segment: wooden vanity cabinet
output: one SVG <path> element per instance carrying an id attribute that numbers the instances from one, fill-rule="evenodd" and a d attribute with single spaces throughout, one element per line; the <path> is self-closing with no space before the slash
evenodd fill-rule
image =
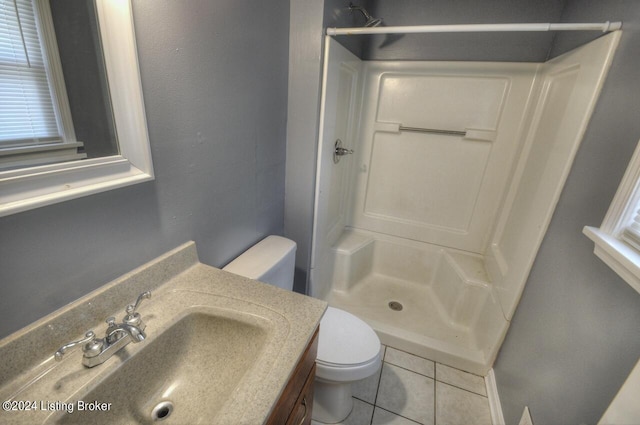
<path id="1" fill-rule="evenodd" d="M 297 365 L 288 383 L 269 418 L 266 423 L 268 425 L 309 425 L 311 421 L 311 415 L 313 404 L 313 386 L 315 375 L 315 362 L 317 353 L 318 337 L 318 329 L 316 329 L 314 335 Z"/>

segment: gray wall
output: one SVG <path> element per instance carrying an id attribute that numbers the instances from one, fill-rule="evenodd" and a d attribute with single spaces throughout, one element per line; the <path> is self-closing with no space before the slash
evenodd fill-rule
<path id="1" fill-rule="evenodd" d="M 509 33 L 426 34 L 346 36 L 339 36 L 335 39 L 360 58 L 367 60 L 421 60 L 512 61 L 541 62 L 547 58 L 555 35 L 551 32 Z M 426 2 L 422 0 L 396 0 L 392 2 L 375 0 L 363 0 L 354 3 L 364 7 L 374 17 L 383 19 L 382 26 L 464 24 L 533 22 L 559 22 L 565 0 L 542 0 L 534 2 L 527 0 L 485 0 L 478 6 L 479 2 L 467 0 L 452 2 L 448 0 L 437 0 Z M 363 25 L 365 21 L 360 13 L 350 13 L 347 8 L 349 1 L 325 0 L 325 26 L 347 27 Z M 598 33 L 592 32 L 590 38 L 597 37 Z"/>
<path id="2" fill-rule="evenodd" d="M 545 61 L 553 38 L 553 32 L 527 33 L 516 33 L 416 34 L 381 36 L 367 36 L 364 49 L 364 59 L 418 60 L 487 61 Z M 553 22 L 559 21 L 565 0 L 484 0 L 480 2 L 476 0 L 434 0 L 430 1 L 418 0 L 373 0 L 371 13 L 374 17 L 383 19 L 383 24 L 388 26 L 405 25 L 477 24 L 484 23 Z"/>
<path id="3" fill-rule="evenodd" d="M 370 15 L 373 8 L 373 2 L 376 0 L 362 0 L 354 2 L 350 0 L 324 0 L 324 11 L 323 28 L 332 27 L 342 28 L 343 27 L 361 27 L 366 23 L 366 19 L 360 11 L 352 11 L 348 9 L 351 3 L 364 8 Z M 335 39 L 358 57 L 362 58 L 364 54 L 364 50 L 367 37 L 341 36 L 336 36 Z"/>
<path id="4" fill-rule="evenodd" d="M 638 78 L 640 65 L 640 1 L 592 1 L 576 0 L 568 2 L 562 18 L 566 22 L 620 20 L 624 21 L 624 32 L 611 69 L 553 218 L 530 275 L 522 298 L 494 367 L 500 396 L 507 424 L 517 424 L 525 404 L 529 406 L 535 424 L 592 424 L 597 422 L 638 359 L 640 352 L 640 295 L 621 279 L 593 254 L 593 243 L 580 233 L 584 225 L 599 226 L 603 218 L 640 136 L 640 82 Z M 578 45 L 584 40 L 585 34 L 559 34 L 551 52 L 554 56 Z"/>
<path id="5" fill-rule="evenodd" d="M 314 191 L 320 86 L 323 36 L 322 32 L 323 0 L 298 0 L 290 2 L 290 25 L 287 138 L 286 147 L 286 174 L 284 212 L 284 234 L 297 243 L 296 266 L 294 289 L 300 292 L 306 292 L 308 273 L 310 262 L 313 217 Z"/>
<path id="6" fill-rule="evenodd" d="M 0 218 L 0 337 L 5 336 L 188 240 L 196 240 L 202 262 L 221 266 L 267 234 L 283 234 L 283 220 L 287 89 L 289 2 L 285 0 L 258 2 L 247 0 L 133 1 L 142 81 L 156 181 L 141 184 Z"/>

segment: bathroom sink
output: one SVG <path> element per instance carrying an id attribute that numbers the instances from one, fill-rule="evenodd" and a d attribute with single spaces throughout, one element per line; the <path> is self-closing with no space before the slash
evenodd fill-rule
<path id="1" fill-rule="evenodd" d="M 98 424 L 150 424 L 160 420 L 167 424 L 263 424 L 267 420 L 315 330 L 326 307 L 326 303 L 231 274 L 200 263 L 193 243 L 189 243 L 107 285 L 0 342 L 0 399 L 16 406 L 0 410 L 0 423 L 9 425 Z M 150 290 L 154 295 L 136 308 L 143 321 L 145 338 L 131 341 L 90 367 L 80 346 L 85 343 L 68 344 L 91 331 L 100 338 L 107 338 L 114 319 L 123 323 L 130 313 L 125 306 L 139 294 Z"/>
<path id="2" fill-rule="evenodd" d="M 80 423 L 105 424 L 151 423 L 159 419 L 166 419 L 165 423 L 193 424 L 200 423 L 212 423 L 227 401 L 242 384 L 244 376 L 255 367 L 272 332 L 270 320 L 253 315 L 227 310 L 216 314 L 196 312 L 184 316 L 147 344 L 82 398 L 89 407 L 91 402 L 108 402 L 107 411 L 75 410 L 70 414 L 66 414 L 55 423 L 62 424 Z"/>

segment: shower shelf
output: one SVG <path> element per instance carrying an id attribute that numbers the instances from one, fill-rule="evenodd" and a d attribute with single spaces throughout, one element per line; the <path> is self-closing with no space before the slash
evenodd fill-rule
<path id="1" fill-rule="evenodd" d="M 406 126 L 398 123 L 390 123 L 376 122 L 373 130 L 377 132 L 398 133 L 403 132 L 403 131 L 445 135 L 460 136 L 467 140 L 487 141 L 492 142 L 496 140 L 496 136 L 497 134 L 495 130 L 477 129 L 467 128 L 463 131 L 438 129 Z"/>

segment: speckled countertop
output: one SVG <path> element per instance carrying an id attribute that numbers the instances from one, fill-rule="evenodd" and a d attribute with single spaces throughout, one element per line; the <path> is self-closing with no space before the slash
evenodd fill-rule
<path id="1" fill-rule="evenodd" d="M 314 332 L 326 307 L 325 302 L 244 278 L 200 263 L 194 242 L 190 242 L 129 273 L 0 341 L 0 401 L 13 401 L 13 406 L 4 404 L 0 416 L 0 424 L 123 423 L 150 422 L 150 418 L 127 412 L 134 408 L 119 404 L 134 404 L 137 396 L 145 396 L 147 387 L 168 385 L 174 374 L 184 381 L 196 376 L 203 384 L 180 384 L 186 389 L 176 398 L 175 417 L 169 417 L 166 423 L 261 424 L 265 422 Z M 131 343 L 103 364 L 87 369 L 81 364 L 82 354 L 80 349 L 69 352 L 60 363 L 53 361 L 53 354 L 61 345 L 81 338 L 90 328 L 101 338 L 106 328 L 105 319 L 113 315 L 120 322 L 125 307 L 146 290 L 152 291 L 152 298 L 143 302 L 138 310 L 146 323 L 147 340 L 137 344 Z M 113 403 L 107 411 L 78 412 L 77 400 Z M 177 322 L 216 330 L 215 337 L 207 341 L 193 331 L 183 332 Z M 229 317 L 231 325 L 220 325 L 220 321 L 183 320 L 196 317 Z M 234 352 L 216 339 L 225 339 L 225 332 L 232 333 L 228 339 L 241 342 Z M 211 370 L 198 370 L 200 364 L 221 369 L 208 377 Z M 150 392 L 148 403 L 154 403 L 163 396 Z M 247 329 L 247 341 L 237 335 Z M 122 390 L 132 392 L 123 397 Z M 238 327 L 233 323 L 250 324 Z M 137 381 L 127 381 L 136 375 Z M 180 411 L 178 405 L 187 407 Z"/>

